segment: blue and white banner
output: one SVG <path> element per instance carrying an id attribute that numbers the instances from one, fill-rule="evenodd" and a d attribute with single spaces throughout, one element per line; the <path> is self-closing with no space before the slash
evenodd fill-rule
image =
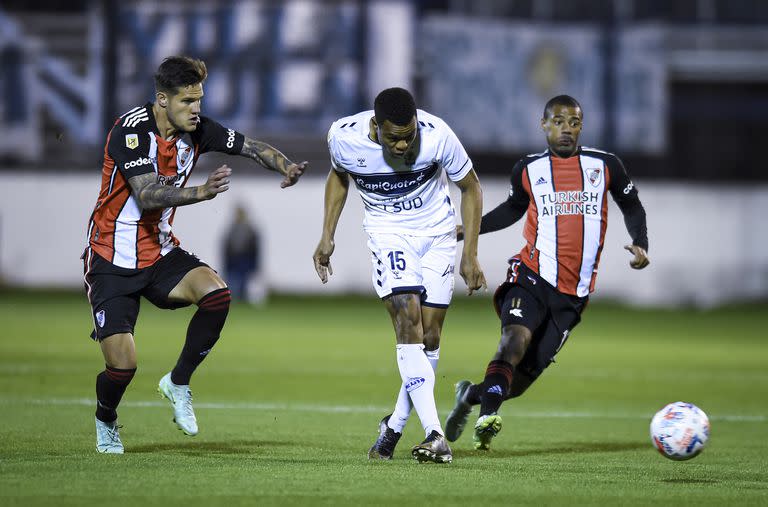
<path id="1" fill-rule="evenodd" d="M 546 142 L 540 127 L 544 104 L 552 97 L 561 94 L 571 95 L 579 101 L 584 111 L 584 127 L 580 142 L 585 145 L 603 146 L 606 140 L 618 148 L 636 152 L 657 153 L 664 148 L 666 113 L 666 73 L 661 44 L 663 32 L 655 27 L 630 28 L 619 32 L 611 52 L 614 57 L 614 90 L 606 90 L 605 44 L 612 44 L 599 25 L 528 23 L 432 16 L 422 22 L 420 34 L 422 68 L 417 73 L 424 76 L 426 96 L 422 98 L 423 107 L 443 117 L 468 148 L 497 151 L 538 152 L 544 147 Z M 611 117 L 615 130 L 606 137 L 605 102 L 608 91 L 615 105 Z"/>
<path id="2" fill-rule="evenodd" d="M 554 95 L 567 94 L 577 98 L 585 111 L 585 127 L 582 140 L 584 144 L 600 144 L 603 132 L 603 98 L 604 66 L 600 59 L 601 38 L 597 28 L 587 25 L 556 25 L 504 22 L 439 16 L 426 18 L 422 24 L 421 37 L 423 67 L 420 71 L 426 78 L 426 103 L 424 107 L 443 117 L 467 147 L 477 149 L 535 152 L 546 146 L 540 123 L 545 102 Z"/>

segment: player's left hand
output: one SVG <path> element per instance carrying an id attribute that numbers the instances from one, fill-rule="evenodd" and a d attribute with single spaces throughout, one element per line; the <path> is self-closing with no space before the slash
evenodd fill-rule
<path id="1" fill-rule="evenodd" d="M 472 256 L 462 255 L 460 270 L 460 274 L 467 286 L 467 294 L 472 295 L 474 291 L 481 289 L 487 290 L 487 283 L 482 270 L 476 256 Z"/>
<path id="2" fill-rule="evenodd" d="M 625 245 L 625 249 L 632 253 L 635 257 L 629 262 L 630 266 L 634 269 L 642 269 L 649 265 L 650 261 L 645 250 L 637 245 Z"/>
<path id="3" fill-rule="evenodd" d="M 283 179 L 281 183 L 281 188 L 285 188 L 293 185 L 298 182 L 299 178 L 301 177 L 308 166 L 308 161 L 304 161 L 298 164 L 291 164 L 286 168 L 286 172 Z"/>

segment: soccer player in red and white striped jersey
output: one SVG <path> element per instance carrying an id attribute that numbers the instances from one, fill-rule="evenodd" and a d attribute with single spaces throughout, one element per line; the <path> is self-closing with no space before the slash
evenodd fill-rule
<path id="1" fill-rule="evenodd" d="M 88 245 L 84 253 L 84 279 L 95 325 L 91 336 L 99 342 L 107 366 L 96 379 L 97 408 L 96 413 L 97 451 L 105 453 L 123 453 L 124 449 L 117 429 L 117 407 L 136 370 L 137 363 L 133 333 L 142 296 L 158 307 L 170 309 L 196 304 L 198 308 L 187 329 L 185 344 L 175 367 L 160 380 L 158 390 L 172 403 L 176 425 L 188 435 L 196 435 L 198 428 L 191 402 L 190 377 L 218 340 L 229 310 L 230 292 L 224 280 L 209 266 L 181 248 L 171 228 L 177 207 L 212 199 L 229 188 L 231 169 L 224 165 L 212 171 L 203 186 L 185 187 L 201 153 L 214 151 L 251 158 L 267 169 L 283 175 L 282 188 L 295 184 L 303 173 L 308 163 L 294 164 L 272 146 L 249 138 L 200 114 L 207 69 L 203 61 L 178 56 L 165 59 L 155 75 L 156 101 L 132 109 L 117 119 L 108 135 L 104 151 L 100 193 L 88 226 Z"/>
<path id="2" fill-rule="evenodd" d="M 464 380 L 456 384 L 456 403 L 446 422 L 446 438 L 455 441 L 463 430 L 473 405 L 481 404 L 480 415 L 475 425 L 474 444 L 476 449 L 488 449 L 491 441 L 501 428 L 501 418 L 497 412 L 503 401 L 521 395 L 554 359 L 577 323 L 594 287 L 608 220 L 608 193 L 612 196 L 622 213 L 633 244 L 624 247 L 633 254 L 630 267 L 643 270 L 649 263 L 645 212 L 635 187 L 618 157 L 604 151 L 579 146 L 578 140 L 582 127 L 583 113 L 577 101 L 568 95 L 553 97 L 546 105 L 541 124 L 550 147 L 544 152 L 524 157 L 513 167 L 509 198 L 482 218 L 480 234 L 496 231 L 508 227 L 526 215 L 523 235 L 527 243 L 518 254 L 510 259 L 507 280 L 495 291 L 494 304 L 502 324 L 500 345 L 487 368 L 484 381 L 476 385 Z"/>

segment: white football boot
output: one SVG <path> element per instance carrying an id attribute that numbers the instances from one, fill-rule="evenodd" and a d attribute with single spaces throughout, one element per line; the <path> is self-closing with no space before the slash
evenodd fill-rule
<path id="1" fill-rule="evenodd" d="M 166 398 L 171 402 L 174 412 L 174 421 L 180 430 L 187 435 L 193 436 L 198 433 L 198 427 L 192 404 L 192 393 L 188 385 L 176 385 L 171 380 L 171 373 L 168 373 L 159 381 L 158 390 L 161 396 Z"/>
<path id="2" fill-rule="evenodd" d="M 97 418 L 95 419 L 96 429 L 96 433 L 97 443 L 96 448 L 99 453 L 103 453 L 124 454 L 124 448 L 120 438 L 119 431 L 120 426 L 117 424 L 117 420 L 110 423 L 104 422 Z"/>

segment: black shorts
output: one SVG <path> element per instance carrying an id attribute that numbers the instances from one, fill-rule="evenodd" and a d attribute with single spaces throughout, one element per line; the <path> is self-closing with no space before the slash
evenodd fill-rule
<path id="1" fill-rule="evenodd" d="M 133 333 L 140 307 L 140 295 L 144 297 L 157 307 L 165 309 L 173 309 L 189 306 L 190 303 L 168 301 L 168 294 L 191 269 L 207 265 L 185 250 L 176 247 L 150 267 L 139 269 L 127 269 L 115 265 L 88 249 L 84 255 L 85 287 L 92 309 L 94 329 L 90 337 L 97 341 L 117 333 Z"/>
<path id="2" fill-rule="evenodd" d="M 582 313 L 588 301 L 588 297 L 579 297 L 561 293 L 516 258 L 511 258 L 506 282 L 500 285 L 494 296 L 494 305 L 501 320 L 502 328 L 509 325 L 522 325 L 532 332 L 532 340 L 516 371 L 534 380 L 553 362 L 556 355 L 564 345 L 571 331 L 580 322 Z"/>

